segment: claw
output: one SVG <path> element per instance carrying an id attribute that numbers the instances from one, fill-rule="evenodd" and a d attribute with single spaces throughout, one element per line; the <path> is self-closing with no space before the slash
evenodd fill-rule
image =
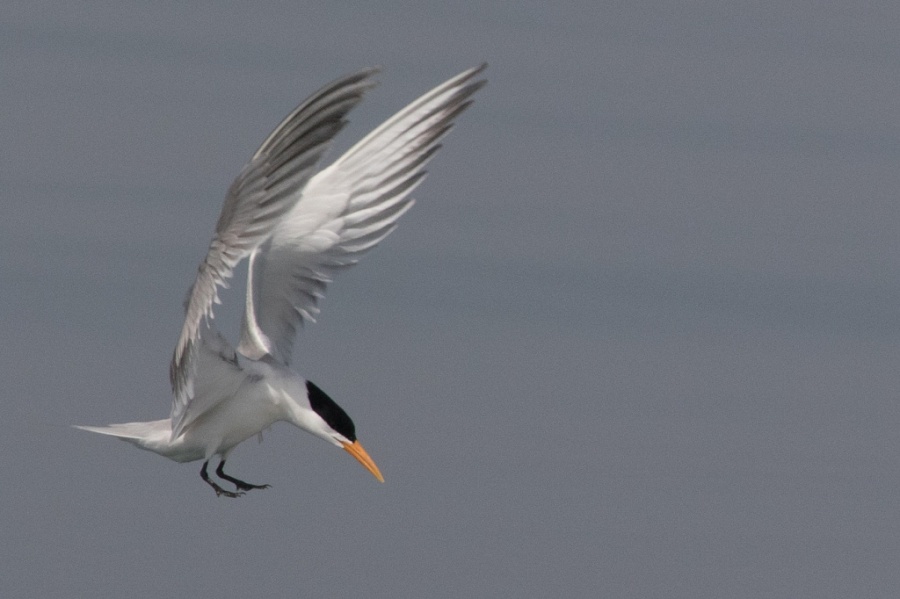
<path id="1" fill-rule="evenodd" d="M 236 498 L 245 494 L 242 492 L 236 492 L 225 490 L 215 482 L 209 478 L 207 471 L 208 464 L 208 460 L 203 463 L 200 474 L 203 480 L 213 488 L 217 496 L 225 496 L 231 498 Z"/>
<path id="2" fill-rule="evenodd" d="M 230 482 L 236 486 L 236 488 L 242 491 L 248 491 L 254 489 L 263 489 L 270 488 L 269 484 L 257 485 L 251 484 L 224 473 L 223 468 L 225 461 L 221 460 L 216 470 L 216 474 L 221 478 Z"/>
<path id="3" fill-rule="evenodd" d="M 226 490 L 217 485 L 213 483 L 215 492 L 217 496 L 225 496 L 231 498 L 237 498 L 242 496 L 246 493 L 242 492 L 234 492 Z"/>

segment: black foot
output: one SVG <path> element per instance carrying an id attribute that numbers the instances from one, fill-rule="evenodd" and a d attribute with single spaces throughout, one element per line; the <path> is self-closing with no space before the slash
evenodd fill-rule
<path id="1" fill-rule="evenodd" d="M 270 488 L 269 484 L 257 485 L 251 484 L 224 473 L 223 468 L 225 462 L 223 459 L 219 464 L 216 470 L 216 473 L 219 477 L 232 483 L 241 491 L 248 491 L 254 489 L 263 489 Z"/>
<path id="2" fill-rule="evenodd" d="M 242 492 L 234 492 L 226 490 L 210 479 L 207 472 L 208 460 L 203 465 L 200 473 L 203 480 L 213 488 L 217 496 L 225 496 L 231 498 L 236 498 L 245 494 Z"/>
<path id="3" fill-rule="evenodd" d="M 234 492 L 224 489 L 215 483 L 210 481 L 210 485 L 211 485 L 215 491 L 217 496 L 223 496 L 231 498 L 235 498 L 243 496 L 246 493 L 242 492 Z"/>

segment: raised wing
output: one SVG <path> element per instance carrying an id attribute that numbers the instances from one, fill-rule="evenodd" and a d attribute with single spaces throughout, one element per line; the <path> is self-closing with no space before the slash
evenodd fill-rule
<path id="1" fill-rule="evenodd" d="M 413 102 L 369 134 L 330 166 L 313 177 L 302 193 L 301 199 L 276 226 L 271 236 L 251 255 L 246 300 L 239 353 L 256 360 L 267 354 L 286 365 L 290 361 L 296 329 L 305 321 L 313 321 L 318 312 L 318 300 L 324 296 L 326 286 L 335 270 L 355 264 L 361 254 L 377 244 L 394 230 L 398 220 L 415 202 L 408 196 L 424 178 L 426 164 L 440 147 L 439 140 L 451 129 L 454 119 L 471 104 L 470 98 L 486 81 L 476 79 L 486 65 L 466 71 L 440 85 Z"/>
<path id="2" fill-rule="evenodd" d="M 268 238 L 278 223 L 300 198 L 300 190 L 306 185 L 333 138 L 347 122 L 343 118 L 362 98 L 365 92 L 376 84 L 372 79 L 376 69 L 367 69 L 339 79 L 319 90 L 288 115 L 263 143 L 229 188 L 208 252 L 198 269 L 198 273 L 185 302 L 186 317 L 174 353 L 170 369 L 170 375 L 174 396 L 172 411 L 173 431 L 181 428 L 186 407 L 193 394 L 194 357 L 202 320 L 212 316 L 212 303 L 219 303 L 217 287 L 226 286 L 235 266 Z"/>

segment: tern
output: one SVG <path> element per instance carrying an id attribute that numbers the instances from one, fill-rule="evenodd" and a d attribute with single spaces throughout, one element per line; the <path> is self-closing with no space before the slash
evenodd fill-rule
<path id="1" fill-rule="evenodd" d="M 377 466 L 357 439 L 354 422 L 342 408 L 316 385 L 289 368 L 296 331 L 305 322 L 314 322 L 319 303 L 335 272 L 350 266 L 390 234 L 414 203 L 410 195 L 427 175 L 425 169 L 459 114 L 472 103 L 472 95 L 484 85 L 483 65 L 465 71 L 432 89 L 389 118 L 327 167 L 319 170 L 319 163 L 346 122 L 347 115 L 374 85 L 375 67 L 344 76 L 319 90 L 298 106 L 270 134 L 229 187 L 208 251 L 184 302 L 185 319 L 169 366 L 173 400 L 169 419 L 77 428 L 118 438 L 178 462 L 204 461 L 199 475 L 219 496 L 236 497 L 270 485 L 249 484 L 222 471 L 233 448 L 282 420 L 346 450 L 380 482 L 385 481 Z M 218 288 L 226 288 L 235 268 L 247 259 L 245 306 L 236 350 L 212 325 L 213 305 L 219 303 Z M 224 489 L 207 472 L 211 458 L 220 458 L 214 474 L 235 486 L 235 491 Z"/>

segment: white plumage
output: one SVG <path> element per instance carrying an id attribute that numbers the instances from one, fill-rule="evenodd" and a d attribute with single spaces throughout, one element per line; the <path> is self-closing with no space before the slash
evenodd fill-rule
<path id="1" fill-rule="evenodd" d="M 318 91 L 292 112 L 263 143 L 229 188 L 209 249 L 185 302 L 185 321 L 174 351 L 170 372 L 174 400 L 168 420 L 77 428 L 114 436 L 177 461 L 205 460 L 200 475 L 221 495 L 236 497 L 243 491 L 268 485 L 251 485 L 221 471 L 231 449 L 282 419 L 347 450 L 380 480 L 384 481 L 377 467 L 356 439 L 354 423 L 324 392 L 289 368 L 296 330 L 303 321 L 314 321 L 320 301 L 335 271 L 350 266 L 393 231 L 399 219 L 415 203 L 409 194 L 425 179 L 425 168 L 458 115 L 472 102 L 470 98 L 485 82 L 476 78 L 485 65 L 465 71 L 425 94 L 382 124 L 325 169 L 316 172 L 320 160 L 346 122 L 344 117 L 373 85 L 374 68 L 343 77 Z M 248 258 L 246 302 L 237 352 L 210 324 L 218 288 L 224 286 L 238 264 Z M 217 454 L 222 458 L 215 473 L 236 485 L 238 492 L 226 491 L 207 475 L 208 461 Z"/>

